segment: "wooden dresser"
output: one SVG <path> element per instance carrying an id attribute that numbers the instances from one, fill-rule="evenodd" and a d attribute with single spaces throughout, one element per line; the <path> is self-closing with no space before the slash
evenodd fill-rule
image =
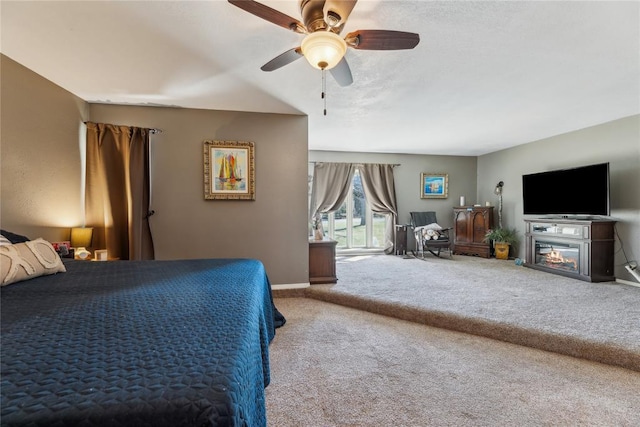
<path id="1" fill-rule="evenodd" d="M 309 240 L 309 280 L 310 284 L 332 283 L 337 283 L 336 268 L 335 257 L 336 259 L 336 249 L 337 241 L 327 239 L 322 240 Z"/>
<path id="2" fill-rule="evenodd" d="M 484 237 L 488 230 L 494 227 L 494 220 L 493 207 L 467 206 L 462 206 L 454 208 L 454 253 L 457 254 L 471 255 L 489 258 L 491 254 L 491 247 L 490 243 L 484 242 Z"/>

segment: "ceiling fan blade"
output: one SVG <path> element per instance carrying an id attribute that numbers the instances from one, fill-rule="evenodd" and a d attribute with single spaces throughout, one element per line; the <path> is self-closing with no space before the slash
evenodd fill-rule
<path id="1" fill-rule="evenodd" d="M 358 0 L 326 0 L 323 9 L 323 14 L 325 18 L 325 22 L 332 27 L 339 27 L 341 30 Z M 332 19 L 337 21 L 333 24 Z"/>
<path id="2" fill-rule="evenodd" d="M 261 67 L 261 70 L 266 71 L 272 71 L 282 67 L 304 56 L 302 53 L 300 46 L 289 50 L 281 54 L 270 61 Z"/>
<path id="3" fill-rule="evenodd" d="M 296 19 L 289 16 L 270 7 L 253 0 L 228 0 L 231 4 L 265 20 L 287 29 L 303 34 L 307 32 L 305 26 Z"/>
<path id="4" fill-rule="evenodd" d="M 332 75 L 336 81 L 340 86 L 348 86 L 353 83 L 353 79 L 350 68 L 344 56 L 339 63 L 334 67 L 329 70 Z"/>
<path id="5" fill-rule="evenodd" d="M 373 50 L 391 50 L 412 49 L 420 42 L 419 34 L 399 31 L 385 30 L 358 30 L 348 34 L 345 40 L 347 44 L 356 49 Z"/>

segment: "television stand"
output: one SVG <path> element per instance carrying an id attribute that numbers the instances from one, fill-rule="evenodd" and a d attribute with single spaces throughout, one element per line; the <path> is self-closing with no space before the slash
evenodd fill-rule
<path id="1" fill-rule="evenodd" d="M 606 219 L 566 219 L 545 218 L 541 219 L 525 220 L 526 266 L 535 269 L 591 282 L 615 281 L 614 272 L 614 263 L 615 221 Z"/>

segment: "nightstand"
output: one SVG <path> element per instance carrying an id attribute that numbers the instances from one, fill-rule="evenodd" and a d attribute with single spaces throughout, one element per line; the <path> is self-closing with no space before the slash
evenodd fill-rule
<path id="1" fill-rule="evenodd" d="M 322 240 L 309 240 L 309 278 L 310 284 L 333 283 L 337 283 L 335 258 L 337 241 L 327 239 Z"/>

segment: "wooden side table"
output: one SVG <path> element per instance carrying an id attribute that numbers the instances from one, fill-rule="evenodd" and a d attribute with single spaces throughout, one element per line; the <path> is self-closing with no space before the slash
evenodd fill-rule
<path id="1" fill-rule="evenodd" d="M 337 283 L 335 257 L 336 259 L 336 249 L 337 241 L 327 239 L 322 240 L 309 240 L 309 280 L 310 284 L 332 283 Z"/>

